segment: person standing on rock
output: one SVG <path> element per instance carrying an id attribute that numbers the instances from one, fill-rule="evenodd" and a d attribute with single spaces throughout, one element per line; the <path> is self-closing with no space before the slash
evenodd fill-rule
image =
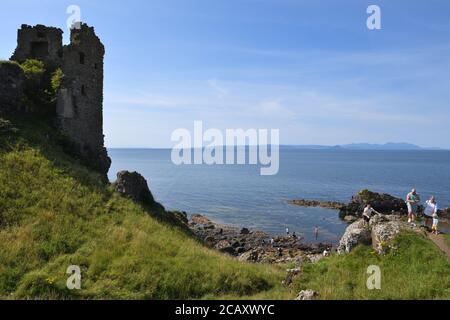
<path id="1" fill-rule="evenodd" d="M 436 200 L 434 196 L 433 196 L 428 200 L 427 200 L 425 204 L 424 215 L 424 219 L 425 225 L 426 227 L 430 227 L 432 224 L 433 215 L 438 213 L 438 206 Z"/>
<path id="2" fill-rule="evenodd" d="M 416 226 L 414 222 L 418 212 L 418 206 L 420 201 L 420 197 L 417 193 L 417 189 L 413 188 L 406 198 L 406 202 L 408 210 L 408 223 L 410 223 L 414 226 Z"/>
<path id="3" fill-rule="evenodd" d="M 363 212 L 363 218 L 365 222 L 369 223 L 371 218 L 373 214 L 377 214 L 379 215 L 380 213 L 374 209 L 371 205 L 372 204 L 367 204 Z"/>

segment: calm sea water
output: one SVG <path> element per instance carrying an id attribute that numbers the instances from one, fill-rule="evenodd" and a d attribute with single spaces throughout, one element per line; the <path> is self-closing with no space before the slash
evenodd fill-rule
<path id="1" fill-rule="evenodd" d="M 288 200 L 301 198 L 347 202 L 360 189 L 367 188 L 374 191 L 387 193 L 403 198 L 412 187 L 416 186 L 423 199 L 435 194 L 441 207 L 450 207 L 450 151 L 379 151 L 303 150 L 287 148 L 280 148 L 280 169 L 277 176 L 260 176 L 259 166 L 247 165 L 224 165 L 220 166 L 192 165 L 175 166 L 170 159 L 170 149 L 110 149 L 109 153 L 112 159 L 112 165 L 109 175 L 110 180 L 115 180 L 116 173 L 121 170 L 138 171 L 147 179 L 151 190 L 156 199 L 169 209 L 183 210 L 191 214 L 196 213 L 204 214 L 215 221 L 237 226 L 263 230 L 271 234 L 284 234 L 286 227 L 304 237 L 307 242 L 337 242 L 347 226 L 339 219 L 336 211 L 319 208 L 304 208 L 287 204 Z M 315 225 L 320 227 L 319 239 L 315 239 L 313 232 Z"/>

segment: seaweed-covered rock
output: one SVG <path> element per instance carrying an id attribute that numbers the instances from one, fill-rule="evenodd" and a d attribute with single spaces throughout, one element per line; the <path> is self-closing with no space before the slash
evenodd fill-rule
<path id="1" fill-rule="evenodd" d="M 367 204 L 371 204 L 374 209 L 381 213 L 386 214 L 407 214 L 407 207 L 405 201 L 387 194 L 372 192 L 366 189 L 365 189 L 358 192 L 352 199 L 350 203 L 340 209 L 340 217 L 343 218 L 346 216 L 354 216 L 361 217 L 364 209 Z"/>
<path id="2" fill-rule="evenodd" d="M 319 207 L 333 209 L 337 209 L 339 210 L 346 206 L 345 205 L 345 204 L 339 202 L 331 201 L 320 201 L 316 200 L 296 199 L 298 200 L 292 200 L 287 202 L 291 204 L 304 207 Z"/>

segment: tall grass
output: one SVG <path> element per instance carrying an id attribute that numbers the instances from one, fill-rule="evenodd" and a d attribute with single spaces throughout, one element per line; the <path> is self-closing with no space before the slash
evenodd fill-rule
<path id="1" fill-rule="evenodd" d="M 384 256 L 378 256 L 370 247 L 360 246 L 348 255 L 337 255 L 313 265 L 309 264 L 305 266 L 303 274 L 296 281 L 297 290 L 309 288 L 318 291 L 320 299 L 450 299 L 450 263 L 434 244 L 425 238 L 417 235 L 406 233 L 399 236 L 395 241 L 396 249 Z M 381 290 L 369 290 L 366 284 L 369 276 L 366 269 L 371 265 L 379 266 L 381 271 Z"/>
<path id="2" fill-rule="evenodd" d="M 42 120 L 29 119 L 12 119 L 12 123 L 0 120 L 0 298 L 15 299 L 242 299 L 292 299 L 300 289 L 314 289 L 321 299 L 450 299 L 450 263 L 429 240 L 414 234 L 404 234 L 397 239 L 397 249 L 385 256 L 375 255 L 370 247 L 359 246 L 349 255 L 333 256 L 314 264 L 305 264 L 301 275 L 296 279 L 291 289 L 280 286 L 286 272 L 279 267 L 241 263 L 232 258 L 206 248 L 182 229 L 159 218 L 161 213 L 149 212 L 134 203 L 115 194 L 102 180 L 101 176 L 89 170 L 65 151 L 63 137 Z M 82 289 L 71 291 L 66 288 L 66 268 L 71 265 L 80 265 L 82 273 Z M 382 289 L 370 291 L 366 286 L 368 265 L 379 265 L 382 272 Z"/>
<path id="3" fill-rule="evenodd" d="M 212 298 L 225 295 L 232 297 L 250 296 L 268 291 L 287 295 L 280 285 L 284 272 L 270 266 L 244 264 L 206 248 L 179 228 L 157 220 L 139 206 L 115 194 L 102 183 L 98 175 L 87 170 L 64 153 L 53 136 L 51 128 L 27 121 L 16 123 L 19 134 L 0 137 L 2 147 L 0 153 L 0 293 L 6 298 L 65 299 L 185 299 Z M 71 265 L 79 265 L 82 271 L 82 290 L 69 291 L 66 287 L 66 268 Z"/>

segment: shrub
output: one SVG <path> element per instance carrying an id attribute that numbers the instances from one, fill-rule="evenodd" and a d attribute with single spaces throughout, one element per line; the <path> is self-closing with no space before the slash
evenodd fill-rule
<path id="1" fill-rule="evenodd" d="M 27 80 L 33 81 L 36 82 L 40 82 L 40 81 L 46 70 L 43 62 L 38 60 L 32 59 L 27 59 L 21 66 L 24 71 L 25 76 Z"/>
<path id="2" fill-rule="evenodd" d="M 0 65 L 15 65 L 20 66 L 17 62 L 8 60 L 0 60 Z"/>
<path id="3" fill-rule="evenodd" d="M 53 72 L 51 79 L 51 94 L 53 99 L 56 99 L 57 94 L 61 84 L 61 81 L 63 74 L 62 70 L 59 68 Z"/>

